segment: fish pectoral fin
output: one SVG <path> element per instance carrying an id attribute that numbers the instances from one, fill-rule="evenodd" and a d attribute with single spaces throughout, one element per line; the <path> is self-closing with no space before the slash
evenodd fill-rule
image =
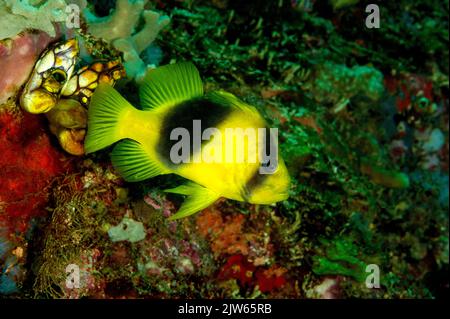
<path id="1" fill-rule="evenodd" d="M 194 183 L 187 183 L 189 184 L 181 185 L 172 189 L 165 190 L 165 192 L 173 193 L 177 194 L 188 195 L 187 199 L 183 203 L 177 213 L 169 218 L 169 220 L 173 220 L 189 216 L 202 210 L 210 205 L 222 196 L 204 187 Z"/>
<path id="2" fill-rule="evenodd" d="M 152 109 L 169 105 L 174 105 L 203 95 L 203 85 L 197 68 L 191 63 L 185 62 L 175 64 L 167 65 L 148 71 L 142 84 L 139 89 L 139 92 L 142 108 L 146 110 Z"/>
<path id="3" fill-rule="evenodd" d="M 161 163 L 151 157 L 146 151 L 141 144 L 133 140 L 128 139 L 120 142 L 115 147 L 111 155 L 113 166 L 117 169 L 119 173 L 126 181 L 133 182 L 141 181 L 155 176 L 170 173 Z"/>

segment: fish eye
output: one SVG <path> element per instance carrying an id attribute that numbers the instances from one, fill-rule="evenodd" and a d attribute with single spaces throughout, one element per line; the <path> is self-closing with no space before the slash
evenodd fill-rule
<path id="1" fill-rule="evenodd" d="M 59 69 L 54 69 L 51 73 L 51 74 L 55 81 L 56 81 L 61 84 L 65 82 L 67 77 L 65 72 Z"/>

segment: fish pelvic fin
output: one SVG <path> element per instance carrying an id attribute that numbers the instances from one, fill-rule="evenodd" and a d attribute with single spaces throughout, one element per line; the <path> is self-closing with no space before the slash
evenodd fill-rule
<path id="1" fill-rule="evenodd" d="M 196 213 L 204 209 L 212 204 L 221 197 L 220 195 L 215 192 L 208 189 L 198 184 L 192 182 L 187 184 L 179 186 L 175 188 L 165 190 L 165 192 L 179 194 L 188 196 L 186 200 L 185 200 L 176 214 L 169 217 L 169 220 L 174 220 L 186 217 Z"/>
<path id="2" fill-rule="evenodd" d="M 183 62 L 175 64 L 165 65 L 152 70 L 148 71 L 142 84 L 139 89 L 140 100 L 142 108 L 146 110 L 162 107 L 175 105 L 187 100 L 198 97 L 203 96 L 203 84 L 197 69 L 191 62 Z"/>
<path id="3" fill-rule="evenodd" d="M 95 92 L 91 100 L 88 110 L 88 119 L 87 134 L 85 140 L 85 150 L 86 154 L 94 152 L 104 148 L 124 138 L 122 131 L 131 113 L 138 112 L 134 107 L 113 88 L 108 84 L 104 83 L 100 83 Z"/>

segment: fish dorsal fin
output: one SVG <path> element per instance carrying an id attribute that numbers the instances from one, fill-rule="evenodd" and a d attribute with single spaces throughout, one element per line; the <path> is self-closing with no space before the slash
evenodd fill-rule
<path id="1" fill-rule="evenodd" d="M 242 101 L 237 97 L 231 93 L 221 90 L 217 90 L 215 91 L 209 92 L 205 95 L 206 99 L 218 104 L 225 105 L 230 105 L 235 108 L 254 114 L 256 116 L 260 117 L 259 113 L 255 107 L 248 104 Z"/>
<path id="2" fill-rule="evenodd" d="M 173 220 L 189 216 L 202 210 L 210 205 L 216 201 L 220 196 L 220 195 L 198 184 L 191 182 L 177 187 L 172 189 L 165 190 L 165 192 L 186 195 L 188 196 L 183 203 L 177 213 L 168 219 Z"/>
<path id="3" fill-rule="evenodd" d="M 111 155 L 113 166 L 117 169 L 119 173 L 126 181 L 133 182 L 141 181 L 155 176 L 169 173 L 169 171 L 161 164 L 157 161 L 151 158 L 140 143 L 136 142 L 137 141 L 127 139 L 120 142 L 115 146 Z"/>
<path id="4" fill-rule="evenodd" d="M 178 104 L 184 101 L 203 95 L 203 85 L 197 68 L 191 62 L 185 62 L 176 64 L 166 65 L 149 71 L 145 77 L 143 83 L 140 87 L 139 92 L 142 108 L 146 110 L 165 106 Z"/>

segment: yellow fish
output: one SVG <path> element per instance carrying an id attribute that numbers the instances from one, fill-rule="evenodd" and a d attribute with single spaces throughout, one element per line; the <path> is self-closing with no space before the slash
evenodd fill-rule
<path id="1" fill-rule="evenodd" d="M 115 90 L 107 84 L 99 84 L 92 98 L 88 111 L 88 128 L 85 143 L 85 153 L 92 153 L 119 141 L 112 152 L 112 163 L 124 179 L 132 182 L 141 181 L 158 175 L 174 173 L 191 181 L 187 183 L 165 191 L 188 196 L 172 219 L 188 216 L 204 209 L 221 197 L 257 204 L 270 204 L 287 199 L 290 182 L 288 171 L 276 148 L 277 131 L 270 130 L 262 117 L 254 107 L 239 100 L 236 96 L 223 91 L 203 92 L 203 85 L 198 71 L 192 63 L 180 63 L 160 67 L 149 72 L 139 90 L 142 110 L 137 109 L 131 105 Z M 268 160 L 266 156 L 272 153 Z"/>

